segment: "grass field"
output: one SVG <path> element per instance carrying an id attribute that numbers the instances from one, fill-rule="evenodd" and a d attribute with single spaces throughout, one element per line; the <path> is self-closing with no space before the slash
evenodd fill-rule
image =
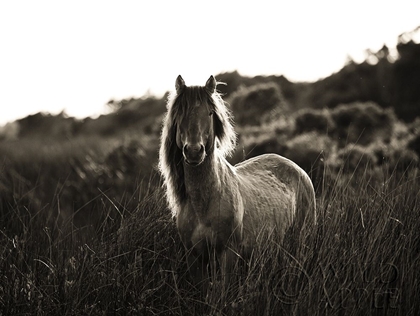
<path id="1" fill-rule="evenodd" d="M 101 142 L 94 139 L 66 145 L 53 144 L 42 146 L 19 143 L 20 150 L 10 150 L 5 143 L 1 146 L 2 154 L 0 185 L 0 315 L 126 315 L 418 315 L 420 309 L 420 199 L 420 182 L 416 167 L 403 172 L 384 168 L 362 166 L 351 172 L 324 170 L 323 180 L 318 190 L 318 224 L 313 230 L 301 232 L 303 243 L 288 239 L 281 246 L 272 239 L 262 239 L 248 263 L 238 260 L 231 283 L 225 284 L 214 274 L 205 293 L 191 285 L 186 267 L 185 254 L 169 211 L 166 207 L 158 177 L 152 169 L 157 157 L 145 157 L 141 149 L 129 142 L 124 148 L 110 140 Z M 140 167 L 148 166 L 149 172 L 141 177 L 130 166 L 131 160 L 142 160 Z"/>

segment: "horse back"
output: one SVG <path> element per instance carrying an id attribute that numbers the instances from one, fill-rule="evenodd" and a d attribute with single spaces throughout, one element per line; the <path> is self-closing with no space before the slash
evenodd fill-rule
<path id="1" fill-rule="evenodd" d="M 301 227 L 305 222 L 313 223 L 315 220 L 315 195 L 312 182 L 306 172 L 291 160 L 276 154 L 264 154 L 247 160 L 235 165 L 237 176 L 241 179 L 240 183 L 242 186 L 241 191 L 244 198 L 244 226 L 246 226 L 247 216 L 250 223 L 247 225 L 254 225 L 264 212 L 278 214 L 278 218 L 283 232 L 293 223 Z"/>

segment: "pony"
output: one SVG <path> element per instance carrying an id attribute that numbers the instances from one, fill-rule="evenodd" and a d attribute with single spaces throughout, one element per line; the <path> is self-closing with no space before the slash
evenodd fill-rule
<path id="1" fill-rule="evenodd" d="M 310 178 L 297 164 L 286 158 L 276 154 L 265 154 L 244 161 L 233 166 L 225 159 L 235 150 L 236 137 L 230 112 L 216 88 L 218 83 L 212 75 L 203 86 L 186 86 L 182 77 L 178 75 L 175 85 L 176 91 L 168 96 L 167 111 L 163 121 L 159 154 L 159 169 L 162 175 L 168 205 L 176 222 L 177 229 L 183 244 L 189 252 L 188 259 L 190 269 L 198 271 L 199 280 L 205 273 L 206 268 L 214 262 L 226 272 L 236 256 L 248 256 L 256 245 L 258 236 L 263 232 L 274 232 L 281 243 L 287 230 L 294 222 L 301 227 L 305 221 L 314 222 L 316 217 L 315 192 Z M 194 269 L 194 262 L 200 262 Z"/>

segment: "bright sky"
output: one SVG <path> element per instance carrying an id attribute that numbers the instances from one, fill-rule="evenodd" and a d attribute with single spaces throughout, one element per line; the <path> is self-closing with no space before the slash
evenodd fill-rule
<path id="1" fill-rule="evenodd" d="M 143 96 L 147 91 L 159 95 L 172 89 L 177 75 L 181 73 L 187 84 L 203 84 L 211 74 L 236 70 L 245 75 L 284 75 L 292 81 L 313 81 L 337 71 L 344 65 L 348 55 L 357 61 L 363 61 L 365 49 L 379 50 L 385 42 L 390 47 L 395 47 L 398 35 L 420 25 L 420 0 L 389 0 L 315 1 L 228 1 L 224 0 L 200 1 L 92 1 L 42 1 L 0 1 L 0 126 L 5 123 L 41 111 L 57 114 L 64 109 L 70 116 L 83 117 L 104 113 L 108 100 Z"/>

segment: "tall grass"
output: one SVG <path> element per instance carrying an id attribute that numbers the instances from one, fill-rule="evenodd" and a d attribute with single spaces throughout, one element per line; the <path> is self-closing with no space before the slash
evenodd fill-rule
<path id="1" fill-rule="evenodd" d="M 14 186 L 14 197 L 2 204 L 0 235 L 0 315 L 34 314 L 39 315 L 124 314 L 165 315 L 383 315 L 417 315 L 420 310 L 420 272 L 420 220 L 420 182 L 415 168 L 400 173 L 384 168 L 378 177 L 367 164 L 351 173 L 337 172 L 326 169 L 318 200 L 318 221 L 316 227 L 301 232 L 300 241 L 288 237 L 282 245 L 269 236 L 263 236 L 250 259 L 245 263 L 239 258 L 230 283 L 223 283 L 218 272 L 212 275 L 204 291 L 191 284 L 185 261 L 186 252 L 182 246 L 161 189 L 154 180 L 138 181 L 134 193 L 119 196 L 118 200 L 103 190 L 97 192 L 98 197 L 79 208 L 85 212 L 84 224 L 76 223 L 71 217 L 65 221 L 58 221 L 62 206 L 58 201 L 50 205 L 31 205 L 31 200 L 23 197 L 28 194 L 27 180 L 17 174 L 8 175 Z M 95 207 L 101 216 L 90 217 L 88 212 Z M 37 185 L 42 186 L 45 178 L 39 173 Z M 65 178 L 59 186 L 67 185 Z"/>

